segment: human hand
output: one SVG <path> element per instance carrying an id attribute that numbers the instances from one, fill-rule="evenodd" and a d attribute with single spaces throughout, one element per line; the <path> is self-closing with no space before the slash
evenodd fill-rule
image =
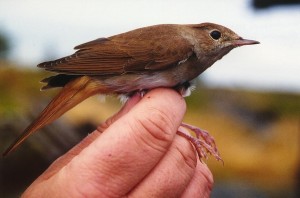
<path id="1" fill-rule="evenodd" d="M 148 92 L 142 99 L 137 95 L 132 97 L 119 112 L 109 119 L 96 130 L 68 152 L 56 160 L 24 193 L 22 197 L 122 197 L 126 196 L 137 197 L 209 197 L 213 182 L 212 174 L 205 164 L 200 163 L 192 146 L 185 138 L 175 135 L 185 113 L 185 101 L 175 90 L 159 88 Z"/>

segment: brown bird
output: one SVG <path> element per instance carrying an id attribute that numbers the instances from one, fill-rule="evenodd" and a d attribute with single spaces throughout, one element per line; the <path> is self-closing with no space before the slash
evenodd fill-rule
<path id="1" fill-rule="evenodd" d="M 211 23 L 204 23 L 200 24 L 190 24 L 186 25 L 170 24 L 165 24 L 146 27 L 134 30 L 106 38 L 100 38 L 90 42 L 85 43 L 75 47 L 76 52 L 72 55 L 52 61 L 42 63 L 37 66 L 46 70 L 59 73 L 58 75 L 52 76 L 41 81 L 47 84 L 41 90 L 58 87 L 63 87 L 56 97 L 47 106 L 42 112 L 7 149 L 3 154 L 3 157 L 14 150 L 30 135 L 58 118 L 67 111 L 87 98 L 98 93 L 103 94 L 113 94 L 130 96 L 137 92 L 142 93 L 150 89 L 158 87 L 166 87 L 175 88 L 183 95 L 188 93 L 191 80 L 195 78 L 214 63 L 236 47 L 246 45 L 259 44 L 257 41 L 244 39 L 229 29 L 223 26 Z M 181 131 L 176 132 L 180 135 L 188 139 L 195 147 L 200 158 L 205 157 L 208 152 L 213 155 L 219 160 L 221 160 L 213 138 L 205 131 L 182 122 L 182 126 L 187 128 L 195 132 L 197 137 L 194 137 Z"/>

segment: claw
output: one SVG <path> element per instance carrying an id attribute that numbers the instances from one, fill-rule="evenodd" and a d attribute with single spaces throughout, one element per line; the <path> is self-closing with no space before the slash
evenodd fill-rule
<path id="1" fill-rule="evenodd" d="M 191 142 L 191 143 L 195 148 L 199 158 L 202 163 L 202 158 L 207 159 L 207 153 L 211 154 L 212 155 L 216 158 L 217 161 L 222 161 L 223 165 L 224 163 L 218 151 L 214 138 L 206 131 L 191 125 L 185 123 L 181 123 L 181 126 L 188 129 L 192 131 L 196 134 L 196 138 L 191 135 L 179 130 L 178 129 L 177 134 L 185 138 Z"/>

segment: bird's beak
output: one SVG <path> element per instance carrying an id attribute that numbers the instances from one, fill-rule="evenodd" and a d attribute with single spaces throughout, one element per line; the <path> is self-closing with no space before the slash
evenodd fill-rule
<path id="1" fill-rule="evenodd" d="M 260 42 L 254 40 L 250 40 L 241 38 L 238 39 L 233 41 L 233 45 L 237 47 L 239 46 L 250 45 L 256 44 L 260 44 Z"/>

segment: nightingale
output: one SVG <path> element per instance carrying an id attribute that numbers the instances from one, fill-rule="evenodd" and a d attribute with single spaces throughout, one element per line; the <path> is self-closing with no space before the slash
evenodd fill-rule
<path id="1" fill-rule="evenodd" d="M 173 88 L 179 91 L 183 95 L 189 95 L 190 82 L 218 60 L 235 48 L 246 45 L 259 44 L 258 41 L 244 39 L 226 27 L 217 24 L 209 23 L 203 23 L 199 24 L 163 24 L 140 28 L 106 38 L 100 38 L 77 46 L 73 49 L 77 50 L 74 54 L 52 61 L 41 63 L 38 67 L 58 74 L 44 79 L 40 81 L 47 84 L 40 89 L 45 90 L 52 88 L 61 87 L 63 88 L 46 107 L 41 113 L 24 131 L 5 151 L 3 157 L 14 150 L 29 136 L 38 130 L 54 121 L 67 111 L 90 96 L 97 94 L 103 94 L 124 95 L 129 97 L 138 92 L 142 95 L 148 90 L 159 87 Z M 199 158 L 207 157 L 207 153 L 214 155 L 217 160 L 221 159 L 213 138 L 205 131 L 184 122 L 180 125 L 195 132 L 196 137 L 179 130 L 177 134 L 186 138 L 193 144 L 198 154 Z"/>

